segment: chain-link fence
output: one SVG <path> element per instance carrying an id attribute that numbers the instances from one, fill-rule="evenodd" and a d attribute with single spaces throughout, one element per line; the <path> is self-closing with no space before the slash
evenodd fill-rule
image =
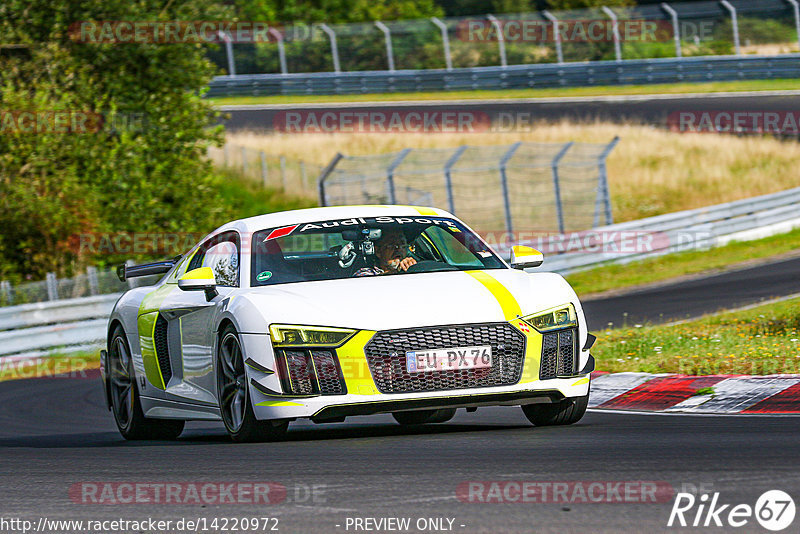
<path id="1" fill-rule="evenodd" d="M 618 141 L 616 137 L 608 145 L 581 143 L 551 144 L 518 142 L 512 145 L 484 146 L 463 146 L 453 149 L 406 149 L 395 153 L 367 156 L 353 156 L 337 155 L 323 172 L 319 182 L 320 204 L 325 205 L 368 204 L 404 204 L 440 207 L 469 220 L 471 225 L 482 232 L 499 231 L 539 230 L 564 232 L 582 230 L 613 222 L 606 172 L 606 159 Z"/>
<path id="2" fill-rule="evenodd" d="M 320 166 L 308 163 L 302 160 L 294 160 L 281 155 L 267 154 L 265 151 L 226 143 L 222 148 L 210 147 L 208 154 L 211 160 L 217 165 L 234 169 L 245 178 L 261 184 L 265 187 L 284 191 L 299 196 L 316 196 L 316 181 L 322 169 Z"/>
<path id="3" fill-rule="evenodd" d="M 800 35 L 800 11 L 792 0 L 731 0 L 664 3 L 656 5 L 526 13 L 352 24 L 305 24 L 270 28 L 270 42 L 230 44 L 229 56 L 224 48 L 211 52 L 211 58 L 230 74 L 290 73 L 444 69 L 548 63 L 739 54 L 771 55 L 797 52 Z"/>
<path id="4" fill-rule="evenodd" d="M 133 286 L 128 282 L 121 282 L 114 271 L 108 270 L 101 271 L 94 267 L 89 267 L 85 273 L 69 278 L 57 278 L 54 273 L 48 273 L 46 280 L 16 284 L 12 284 L 8 281 L 0 281 L 0 306 L 49 301 L 123 292 Z"/>

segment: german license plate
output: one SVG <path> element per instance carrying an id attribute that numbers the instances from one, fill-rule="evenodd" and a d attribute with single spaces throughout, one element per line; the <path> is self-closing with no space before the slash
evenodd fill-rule
<path id="1" fill-rule="evenodd" d="M 492 353 L 491 346 L 472 346 L 422 350 L 406 352 L 406 365 L 408 373 L 485 368 L 492 368 Z"/>

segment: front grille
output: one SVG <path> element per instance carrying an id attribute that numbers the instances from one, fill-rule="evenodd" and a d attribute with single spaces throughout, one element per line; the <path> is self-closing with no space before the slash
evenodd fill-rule
<path id="1" fill-rule="evenodd" d="M 518 382 L 522 372 L 525 350 L 525 337 L 509 323 L 488 323 L 482 324 L 443 326 L 378 332 L 365 347 L 365 353 L 372 376 L 379 391 L 383 393 L 401 393 L 510 385 Z M 408 373 L 406 363 L 406 352 L 433 349 L 441 349 L 462 346 L 491 345 L 493 359 L 491 368 L 437 371 Z"/>
<path id="2" fill-rule="evenodd" d="M 164 317 L 159 314 L 157 318 L 154 330 L 154 343 L 156 355 L 165 387 L 172 377 L 172 373 L 169 354 L 167 335 L 168 323 Z"/>
<path id="3" fill-rule="evenodd" d="M 578 373 L 577 328 L 570 328 L 543 334 L 540 374 L 539 378 L 543 380 L 555 378 L 559 376 L 574 376 Z"/>
<path id="4" fill-rule="evenodd" d="M 338 360 L 332 350 L 318 350 L 290 349 L 282 351 L 276 351 L 276 355 L 283 391 L 288 394 L 305 395 L 338 395 L 346 392 Z"/>

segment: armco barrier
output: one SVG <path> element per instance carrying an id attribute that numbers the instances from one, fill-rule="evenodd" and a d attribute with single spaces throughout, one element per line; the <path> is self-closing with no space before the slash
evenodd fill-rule
<path id="1" fill-rule="evenodd" d="M 598 252 L 580 251 L 561 254 L 546 254 L 543 266 L 534 270 L 553 271 L 565 274 L 591 268 L 608 263 L 626 263 L 672 252 L 712 247 L 725 244 L 733 240 L 743 241 L 765 237 L 800 227 L 800 187 L 785 191 L 713 206 L 594 228 L 592 232 L 607 235 L 617 234 L 621 240 L 624 232 L 647 232 L 658 233 L 659 239 L 654 240 L 655 246 L 652 250 L 628 252 Z"/>
<path id="2" fill-rule="evenodd" d="M 552 271 L 565 274 L 609 263 L 629 262 L 679 250 L 723 244 L 734 239 L 745 241 L 787 231 L 800 226 L 800 187 L 786 191 L 709 207 L 674 213 L 592 229 L 592 232 L 616 233 L 627 232 L 659 232 L 665 239 L 654 240 L 661 244 L 659 248 L 646 252 L 639 251 L 627 254 L 583 252 L 564 254 L 553 254 L 546 252 L 543 266 L 531 271 Z M 0 308 L 0 357 L 22 357 L 46 354 L 48 350 L 56 349 L 61 352 L 98 348 L 103 344 L 106 333 L 107 319 L 119 294 L 90 297 L 22 305 Z M 503 255 L 509 250 L 498 247 Z"/>
<path id="3" fill-rule="evenodd" d="M 105 339 L 108 317 L 119 294 L 97 296 L 20 305 L 0 308 L 0 357 L 13 355 L 18 357 L 42 355 L 53 349 L 62 352 L 72 352 L 76 350 L 85 350 L 99 347 Z"/>
<path id="4" fill-rule="evenodd" d="M 312 95 L 422 92 L 430 91 L 483 90 L 561 87 L 725 81 L 734 80 L 796 78 L 800 77 L 800 53 L 770 56 L 713 56 L 551 64 L 516 65 L 504 67 L 483 67 L 452 69 L 341 72 L 337 73 L 258 74 L 215 77 L 210 84 L 207 96 Z"/>

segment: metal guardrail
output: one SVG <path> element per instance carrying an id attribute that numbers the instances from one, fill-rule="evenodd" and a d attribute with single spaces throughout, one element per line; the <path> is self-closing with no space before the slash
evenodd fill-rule
<path id="1" fill-rule="evenodd" d="M 693 82 L 728 81 L 733 80 L 795 78 L 800 77 L 800 54 L 786 54 L 773 56 L 714 56 L 583 62 L 579 63 L 518 65 L 503 67 L 479 67 L 448 70 L 444 69 L 290 74 L 259 74 L 215 77 L 206 96 L 315 95 L 418 92 L 435 91 L 512 89 Z"/>
<path id="2" fill-rule="evenodd" d="M 113 294 L 18 305 L 0 308 L 0 357 L 13 356 L 18 358 L 31 357 L 46 354 L 51 351 L 67 353 L 79 350 L 89 350 L 99 347 L 105 340 L 108 318 L 119 295 Z"/>
<path id="3" fill-rule="evenodd" d="M 611 263 L 627 263 L 673 252 L 702 249 L 723 245 L 734 240 L 743 241 L 765 237 L 800 227 L 800 188 L 708 207 L 685 211 L 595 228 L 580 235 L 585 239 L 591 233 L 606 236 L 613 236 L 617 245 L 625 239 L 637 239 L 643 235 L 653 245 L 646 250 L 612 251 L 602 252 L 583 250 L 561 254 L 548 254 L 545 250 L 545 261 L 542 267 L 530 271 L 554 271 L 564 274 L 580 271 Z M 550 240 L 555 246 L 568 240 Z M 530 242 L 531 247 L 542 244 Z"/>
<path id="4" fill-rule="evenodd" d="M 744 241 L 786 231 L 800 226 L 800 187 L 788 191 L 718 205 L 600 227 L 585 232 L 622 235 L 626 232 L 633 234 L 647 232 L 660 236 L 654 242 L 660 244 L 652 250 L 633 252 L 629 254 L 584 252 L 557 255 L 545 252 L 544 266 L 531 271 L 552 271 L 565 274 L 609 263 L 624 263 L 681 250 L 720 245 L 734 239 Z M 0 357 L 20 358 L 44 355 L 53 350 L 64 353 L 99 348 L 106 336 L 107 319 L 119 294 L 106 295 L 29 304 L 0 308 Z M 508 248 L 497 247 L 499 252 L 506 253 Z"/>

